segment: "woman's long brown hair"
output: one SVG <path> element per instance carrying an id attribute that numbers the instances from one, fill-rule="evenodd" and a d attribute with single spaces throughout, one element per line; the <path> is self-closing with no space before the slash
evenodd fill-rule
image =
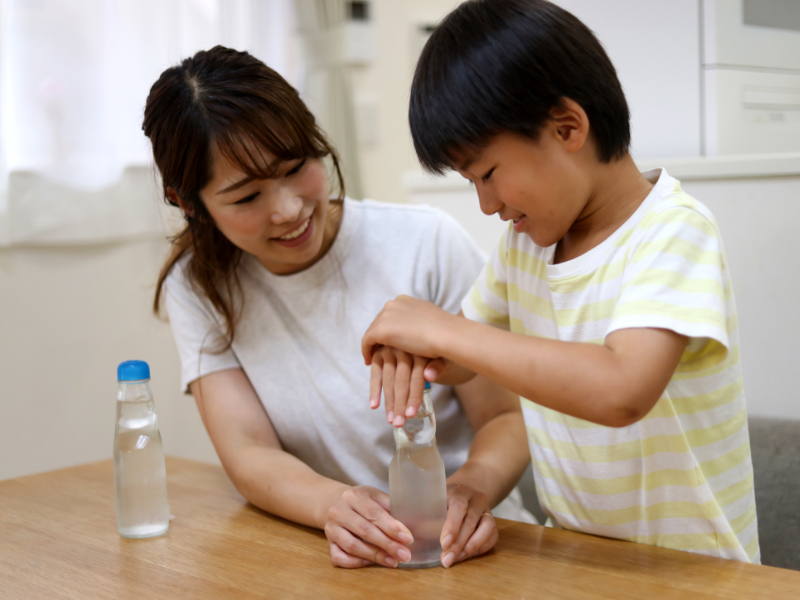
<path id="1" fill-rule="evenodd" d="M 243 254 L 216 227 L 198 194 L 212 178 L 212 151 L 216 150 L 249 176 L 260 179 L 273 177 L 281 161 L 298 159 L 331 157 L 335 173 L 339 201 L 344 198 L 344 185 L 337 154 L 296 91 L 280 75 L 250 54 L 218 46 L 200 53 L 163 72 L 151 89 L 146 102 L 143 126 L 144 133 L 151 141 L 155 163 L 161 175 L 165 201 L 177 207 L 167 193 L 172 188 L 185 205 L 185 228 L 172 239 L 172 251 L 158 278 L 153 309 L 158 315 L 165 280 L 176 263 L 189 253 L 186 271 L 188 281 L 195 291 L 208 299 L 224 321 L 224 345 L 214 351 L 223 351 L 231 346 L 240 309 L 234 304 L 241 291 L 236 269 Z M 274 157 L 271 163 L 263 154 L 264 150 Z"/>

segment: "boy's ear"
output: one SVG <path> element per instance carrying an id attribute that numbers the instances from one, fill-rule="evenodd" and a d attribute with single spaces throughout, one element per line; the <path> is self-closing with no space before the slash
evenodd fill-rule
<path id="1" fill-rule="evenodd" d="M 589 119 L 582 107 L 576 102 L 568 98 L 562 98 L 562 104 L 550 110 L 550 118 L 554 125 L 556 134 L 560 142 L 568 152 L 575 152 L 581 149 L 585 145 L 589 132 Z"/>
<path id="2" fill-rule="evenodd" d="M 168 197 L 171 202 L 179 207 L 188 217 L 194 217 L 194 212 L 190 204 L 179 196 L 177 192 L 172 187 L 167 187 L 166 192 Z"/>

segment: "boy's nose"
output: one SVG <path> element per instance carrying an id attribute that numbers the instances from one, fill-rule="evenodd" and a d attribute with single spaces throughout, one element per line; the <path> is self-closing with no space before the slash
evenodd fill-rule
<path id="1" fill-rule="evenodd" d="M 490 216 L 500 211 L 503 206 L 503 203 L 493 195 L 483 191 L 478 192 L 480 207 L 483 213 Z"/>

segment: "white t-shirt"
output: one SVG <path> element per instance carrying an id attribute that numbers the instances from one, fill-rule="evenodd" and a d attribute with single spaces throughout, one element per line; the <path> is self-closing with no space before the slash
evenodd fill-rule
<path id="1" fill-rule="evenodd" d="M 387 301 L 404 294 L 430 301 L 455 314 L 486 260 L 464 230 L 450 216 L 429 207 L 385 204 L 367 200 L 360 202 L 346 199 L 340 232 L 328 253 L 310 268 L 296 274 L 279 276 L 267 271 L 253 256 L 245 254 L 239 268 L 244 306 L 231 349 L 219 355 L 200 350 L 213 348 L 222 331 L 221 320 L 206 299 L 198 296 L 184 278 L 186 258 L 178 262 L 166 280 L 166 306 L 181 358 L 183 389 L 201 376 L 230 368 L 243 368 L 267 412 L 284 449 L 322 475 L 350 485 L 368 485 L 388 492 L 388 467 L 394 452 L 393 429 L 386 421 L 384 409 L 371 410 L 368 405 L 370 370 L 364 363 L 359 346 L 364 332 Z M 437 439 L 448 476 L 464 463 L 474 433 L 451 387 L 433 385 L 432 395 L 437 421 Z"/>

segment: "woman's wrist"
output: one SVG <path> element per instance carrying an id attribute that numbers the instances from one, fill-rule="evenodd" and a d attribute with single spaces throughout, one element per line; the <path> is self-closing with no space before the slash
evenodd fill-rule
<path id="1" fill-rule="evenodd" d="M 319 499 L 315 508 L 313 518 L 315 527 L 319 529 L 324 529 L 328 518 L 328 513 L 331 507 L 337 503 L 344 492 L 351 487 L 351 486 L 332 480 L 328 480 L 325 490 L 321 490 L 322 493 L 314 492 L 315 496 Z"/>

